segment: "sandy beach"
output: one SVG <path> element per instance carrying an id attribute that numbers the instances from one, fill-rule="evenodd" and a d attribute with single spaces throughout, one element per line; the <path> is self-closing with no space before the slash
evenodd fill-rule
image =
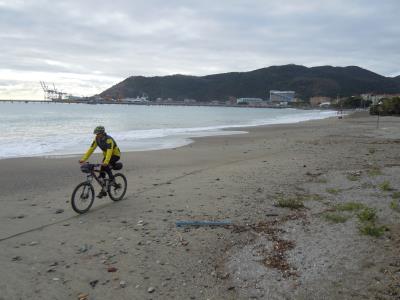
<path id="1" fill-rule="evenodd" d="M 43 157 L 0 160 L 0 252 L 0 299 L 265 299 L 400 299 L 400 208 L 395 204 L 400 202 L 400 118 L 381 117 L 378 129 L 376 117 L 359 111 L 341 119 L 335 118 L 293 124 L 246 128 L 247 134 L 198 138 L 191 145 L 169 150 L 123 153 L 124 173 L 128 179 L 128 190 L 124 200 L 115 203 L 108 198 L 97 199 L 88 214 L 78 215 L 71 209 L 70 198 L 74 187 L 86 178 L 79 168 L 78 157 Z M 177 220 L 230 220 L 234 225 L 223 227 L 176 227 Z M 382 235 L 373 236 L 360 232 L 372 223 Z M 368 208 L 377 218 L 365 223 L 359 215 Z"/>

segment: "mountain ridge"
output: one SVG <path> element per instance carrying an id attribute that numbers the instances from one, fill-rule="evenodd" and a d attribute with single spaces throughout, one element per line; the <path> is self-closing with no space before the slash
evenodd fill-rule
<path id="1" fill-rule="evenodd" d="M 199 76 L 177 74 L 162 76 L 147 77 L 143 76 L 131 76 L 102 92 L 100 96 L 107 98 L 132 98 L 147 94 L 151 101 L 160 98 L 166 99 L 170 98 L 180 101 L 186 98 L 204 102 L 215 100 L 227 100 L 231 98 L 254 97 L 266 99 L 269 95 L 269 90 L 292 90 L 296 92 L 297 97 L 307 100 L 313 96 L 326 96 L 331 97 L 355 95 L 365 93 L 400 93 L 400 76 L 392 78 L 383 76 L 357 66 L 336 67 L 332 66 L 325 66 L 307 67 L 300 65 L 289 64 L 280 66 L 272 66 L 245 72 L 231 72 Z"/>

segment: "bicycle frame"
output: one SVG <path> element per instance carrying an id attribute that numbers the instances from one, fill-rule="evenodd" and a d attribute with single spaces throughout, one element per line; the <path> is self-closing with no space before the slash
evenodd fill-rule
<path id="1" fill-rule="evenodd" d="M 96 175 L 96 173 L 99 173 L 100 175 L 100 169 L 96 170 L 96 168 L 89 173 L 87 175 L 87 180 L 88 182 L 92 182 L 94 178 L 101 187 L 104 187 L 106 183 L 107 178 L 104 178 L 104 181 L 102 181 L 100 176 Z"/>
<path id="2" fill-rule="evenodd" d="M 94 181 L 92 180 L 95 179 L 100 186 L 103 187 L 105 186 L 107 180 L 105 177 L 103 182 L 100 176 L 96 175 L 96 173 L 100 173 L 101 165 L 102 164 L 93 164 L 94 168 L 89 172 L 91 173 L 87 173 L 87 179 L 86 181 L 90 183 Z"/>

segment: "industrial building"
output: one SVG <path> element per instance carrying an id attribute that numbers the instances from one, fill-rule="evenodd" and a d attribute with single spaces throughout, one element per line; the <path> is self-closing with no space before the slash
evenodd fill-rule
<path id="1" fill-rule="evenodd" d="M 263 103 L 263 100 L 260 98 L 238 98 L 236 102 L 238 104 L 250 104 L 250 105 Z"/>

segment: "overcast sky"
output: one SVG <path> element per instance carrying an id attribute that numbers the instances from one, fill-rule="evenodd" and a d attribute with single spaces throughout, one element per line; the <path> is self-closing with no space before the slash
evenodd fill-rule
<path id="1" fill-rule="evenodd" d="M 203 75 L 235 71 L 248 71 L 264 67 L 293 63 L 308 66 L 330 65 L 337 66 L 356 65 L 385 76 L 400 76 L 400 0 L 286 0 L 282 1 L 262 0 L 201 0 L 197 1 L 157 0 L 114 0 L 110 1 L 92 0 L 0 0 L 0 99 L 43 99 L 43 93 L 39 84 L 40 80 L 53 83 L 60 89 L 78 95 L 94 95 L 132 75 L 151 76 L 177 74 Z"/>

